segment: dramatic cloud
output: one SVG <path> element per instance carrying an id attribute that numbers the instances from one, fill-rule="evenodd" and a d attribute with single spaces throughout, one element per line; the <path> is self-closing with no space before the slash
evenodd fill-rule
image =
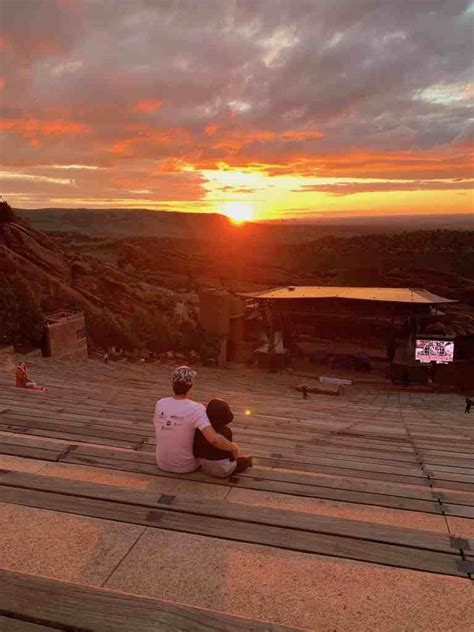
<path id="1" fill-rule="evenodd" d="M 92 206 L 108 203 L 157 207 L 174 203 L 176 208 L 217 211 L 224 196 L 254 203 L 260 216 L 273 216 L 293 207 L 335 210 L 335 199 L 358 212 L 399 212 L 401 191 L 410 210 L 469 211 L 471 182 L 448 183 L 454 178 L 469 178 L 472 174 L 470 151 L 472 140 L 473 8 L 467 0 L 133 0 L 3 0 L 0 6 L 0 126 L 4 171 L 13 174 L 4 188 L 15 205 L 31 206 L 61 204 L 72 206 L 89 199 Z M 73 185 L 57 182 L 57 168 L 78 166 Z M 353 178 L 353 182 L 321 183 L 324 178 Z M 228 171 L 237 173 L 235 182 L 229 182 Z M 438 197 L 418 195 L 435 190 Z M 19 173 L 35 179 L 15 177 Z"/>

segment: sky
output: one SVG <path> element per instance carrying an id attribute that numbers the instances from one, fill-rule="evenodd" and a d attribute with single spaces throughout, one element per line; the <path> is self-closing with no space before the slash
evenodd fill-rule
<path id="1" fill-rule="evenodd" d="M 222 212 L 236 219 L 312 218 L 331 214 L 374 215 L 474 212 L 472 149 L 474 78 L 473 2 L 460 0 L 0 0 L 0 191 L 13 207 L 143 208 L 200 212 Z"/>

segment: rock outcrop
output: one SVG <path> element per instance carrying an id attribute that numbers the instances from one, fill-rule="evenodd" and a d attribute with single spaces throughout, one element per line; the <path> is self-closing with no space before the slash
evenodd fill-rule
<path id="1" fill-rule="evenodd" d="M 0 202 L 0 275 L 4 274 L 6 277 L 18 275 L 26 280 L 38 298 L 44 311 L 65 308 L 72 305 L 82 308 L 86 313 L 98 315 L 105 307 L 118 316 L 129 316 L 137 308 L 151 311 L 160 297 L 159 292 L 146 292 L 137 284 L 137 279 L 113 266 L 84 255 L 71 249 L 58 237 L 54 237 L 32 228 L 23 220 L 18 218 L 6 202 Z"/>

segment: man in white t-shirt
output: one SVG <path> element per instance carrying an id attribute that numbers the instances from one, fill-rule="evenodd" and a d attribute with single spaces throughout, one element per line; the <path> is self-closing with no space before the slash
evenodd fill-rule
<path id="1" fill-rule="evenodd" d="M 188 367 L 183 366 L 176 369 L 172 378 L 172 384 L 174 396 L 160 399 L 155 405 L 154 422 L 156 438 L 156 458 L 159 469 L 176 473 L 188 473 L 199 469 L 199 463 L 193 454 L 193 445 L 195 430 L 199 429 L 210 444 L 219 449 L 232 452 L 237 459 L 239 455 L 239 446 L 216 432 L 210 423 L 203 405 L 188 398 L 193 385 L 196 373 Z"/>

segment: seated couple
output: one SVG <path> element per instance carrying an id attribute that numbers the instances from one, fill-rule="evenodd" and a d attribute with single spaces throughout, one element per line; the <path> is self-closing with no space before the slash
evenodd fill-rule
<path id="1" fill-rule="evenodd" d="M 241 455 L 239 446 L 232 442 L 232 431 L 227 426 L 233 419 L 233 414 L 229 406 L 224 400 L 212 399 L 206 408 L 201 404 L 189 399 L 196 373 L 188 367 L 180 367 L 173 373 L 172 384 L 174 396 L 161 399 L 155 405 L 154 422 L 156 437 L 156 458 L 159 469 L 170 472 L 181 473 L 190 473 L 200 468 L 206 474 L 220 478 L 224 478 L 241 471 L 252 465 L 251 457 Z"/>

